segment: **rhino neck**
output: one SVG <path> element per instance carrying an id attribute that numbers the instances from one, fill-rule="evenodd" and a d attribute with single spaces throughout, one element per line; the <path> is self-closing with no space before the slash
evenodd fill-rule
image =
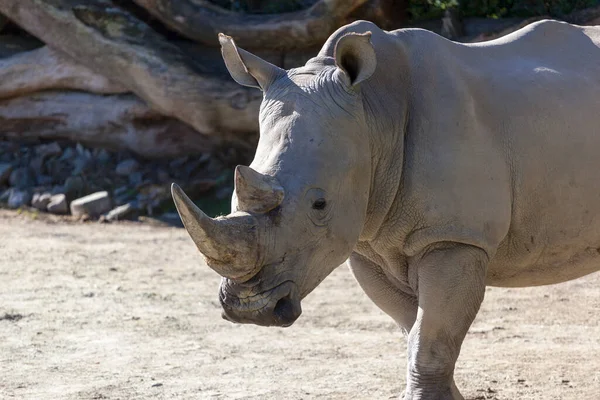
<path id="1" fill-rule="evenodd" d="M 390 41 L 386 43 L 387 51 L 381 51 L 377 46 L 378 67 L 375 74 L 367 81 L 361 85 L 361 90 L 371 153 L 371 184 L 366 219 L 359 241 L 375 241 L 382 227 L 394 217 L 401 201 L 400 191 L 404 159 L 405 139 L 409 128 L 410 88 L 410 69 L 405 54 L 405 45 L 399 41 Z M 375 44 L 379 44 L 384 41 L 379 39 Z"/>

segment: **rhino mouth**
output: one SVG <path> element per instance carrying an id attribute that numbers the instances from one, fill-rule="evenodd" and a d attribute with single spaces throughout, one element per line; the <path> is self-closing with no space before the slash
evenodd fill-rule
<path id="1" fill-rule="evenodd" d="M 241 284 L 232 282 L 224 278 L 220 288 L 219 299 L 223 309 L 222 316 L 225 320 L 236 323 L 286 327 L 291 326 L 301 314 L 301 306 L 296 283 L 290 280 L 286 280 L 271 288 L 259 291 L 262 281 L 259 277 L 255 277 L 250 280 L 256 281 L 256 285 L 251 285 L 250 281 Z"/>

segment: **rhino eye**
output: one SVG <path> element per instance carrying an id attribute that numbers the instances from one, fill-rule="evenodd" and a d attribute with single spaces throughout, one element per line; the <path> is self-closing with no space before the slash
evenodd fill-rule
<path id="1" fill-rule="evenodd" d="M 327 204 L 326 200 L 322 198 L 321 198 L 319 199 L 318 199 L 313 203 L 312 208 L 316 210 L 324 210 Z"/>

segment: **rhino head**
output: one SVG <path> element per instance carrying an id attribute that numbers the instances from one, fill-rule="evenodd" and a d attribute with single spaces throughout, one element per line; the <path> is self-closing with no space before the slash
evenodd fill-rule
<path id="1" fill-rule="evenodd" d="M 224 318 L 233 322 L 273 326 L 290 326 L 301 314 L 301 300 L 329 274 L 349 257 L 360 236 L 365 220 L 371 180 L 371 158 L 360 84 L 372 75 L 376 66 L 375 52 L 370 42 L 371 32 L 340 35 L 332 46 L 333 54 L 321 53 L 302 67 L 285 71 L 236 46 L 232 38 L 220 34 L 223 58 L 230 73 L 239 84 L 260 88 L 264 95 L 260 110 L 260 137 L 255 157 L 250 166 L 238 166 L 235 171 L 235 186 L 231 214 L 213 219 L 197 208 L 177 185 L 173 185 L 172 192 L 176 206 L 185 227 L 209 266 L 223 277 L 219 293 Z"/>

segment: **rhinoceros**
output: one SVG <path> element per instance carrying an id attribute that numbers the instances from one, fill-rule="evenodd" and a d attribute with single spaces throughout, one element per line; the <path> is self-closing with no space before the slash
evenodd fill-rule
<path id="1" fill-rule="evenodd" d="M 260 135 L 255 157 L 249 166 L 237 166 L 230 215 L 210 219 L 175 184 L 171 191 L 183 224 L 210 267 L 223 276 L 219 292 L 225 320 L 269 326 L 289 326 L 301 315 L 301 300 L 338 266 L 346 261 L 359 284 L 376 305 L 394 319 L 408 339 L 407 382 L 404 399 L 463 399 L 454 382 L 454 368 L 463 341 L 483 299 L 486 286 L 516 287 L 555 284 L 600 270 L 600 29 L 544 20 L 493 41 L 474 44 L 455 43 L 423 29 L 404 29 L 388 32 L 365 20 L 353 23 L 333 32 L 318 54 L 301 67 L 285 71 L 236 46 L 234 39 L 220 34 L 223 58 L 235 82 L 264 91 L 259 115 Z"/>

